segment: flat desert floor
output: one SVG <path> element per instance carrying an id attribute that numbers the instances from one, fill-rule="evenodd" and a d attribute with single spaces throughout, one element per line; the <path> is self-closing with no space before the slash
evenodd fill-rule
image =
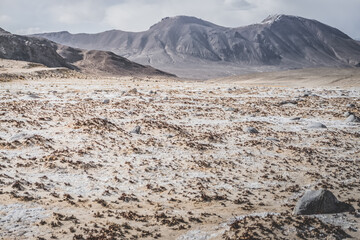
<path id="1" fill-rule="evenodd" d="M 329 239 L 360 238 L 360 123 L 346 121 L 348 113 L 360 116 L 360 86 L 336 87 L 333 82 L 326 87 L 277 85 L 273 83 L 249 84 L 231 79 L 220 81 L 181 81 L 173 79 L 127 77 L 116 79 L 99 79 L 58 78 L 51 74 L 45 78 L 25 78 L 0 83 L 0 239 L 194 239 Z M 303 216 L 294 216 L 292 212 L 296 203 L 307 189 L 329 188 L 338 199 L 352 204 L 356 211 L 349 213 Z M 249 127 L 255 128 L 258 133 L 250 133 Z M 327 127 L 323 128 L 313 123 L 321 123 Z"/>

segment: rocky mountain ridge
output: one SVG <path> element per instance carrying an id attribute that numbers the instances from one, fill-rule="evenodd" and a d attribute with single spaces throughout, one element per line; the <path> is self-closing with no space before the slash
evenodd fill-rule
<path id="1" fill-rule="evenodd" d="M 125 58 L 108 51 L 90 50 L 92 51 L 73 48 L 55 43 L 44 38 L 16 35 L 6 31 L 0 28 L 0 58 L 4 59 L 25 61 L 43 64 L 48 67 L 63 67 L 85 73 L 114 76 L 135 75 L 152 75 L 175 76 L 150 67 L 132 62 Z"/>
<path id="2" fill-rule="evenodd" d="M 118 30 L 112 30 L 95 34 L 72 34 L 68 32 L 47 33 L 36 35 L 56 42 L 74 47 L 112 51 L 117 54 L 139 63 L 146 64 L 187 77 L 201 78 L 205 72 L 214 77 L 238 74 L 245 72 L 252 72 L 285 69 L 316 67 L 350 67 L 357 66 L 360 62 L 360 47 L 359 43 L 337 29 L 317 21 L 295 16 L 283 15 L 274 15 L 266 18 L 260 23 L 242 27 L 232 28 L 223 27 L 194 17 L 180 16 L 163 19 L 158 23 L 150 27 L 147 31 L 139 32 L 126 32 Z"/>

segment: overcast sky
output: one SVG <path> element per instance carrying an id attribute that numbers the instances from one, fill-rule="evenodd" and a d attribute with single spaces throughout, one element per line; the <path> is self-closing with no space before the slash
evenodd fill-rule
<path id="1" fill-rule="evenodd" d="M 339 29 L 354 38 L 360 39 L 360 0 L 0 0 L 0 27 L 17 34 L 25 34 L 67 30 L 73 33 L 85 32 L 92 33 L 113 29 L 132 31 L 145 31 L 152 25 L 160 21 L 163 17 L 181 15 L 195 16 L 222 26 L 237 27 L 260 22 L 269 15 L 277 13 L 295 15 L 318 20 Z"/>

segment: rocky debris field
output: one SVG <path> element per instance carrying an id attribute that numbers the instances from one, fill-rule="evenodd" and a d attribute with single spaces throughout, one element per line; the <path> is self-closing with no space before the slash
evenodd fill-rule
<path id="1" fill-rule="evenodd" d="M 360 88 L 302 88 L 243 86 L 238 83 L 190 82 L 150 78 L 127 78 L 98 80 L 100 79 L 55 78 L 6 82 L 0 83 L 0 238 L 9 239 L 231 239 L 329 239 L 360 238 L 360 122 Z M 327 189 L 340 201 L 352 206 L 354 211 L 331 214 L 293 215 L 294 208 L 306 190 Z"/>

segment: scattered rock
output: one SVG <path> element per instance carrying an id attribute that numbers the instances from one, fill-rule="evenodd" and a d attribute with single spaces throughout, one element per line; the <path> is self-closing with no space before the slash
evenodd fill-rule
<path id="1" fill-rule="evenodd" d="M 255 134 L 259 133 L 258 130 L 252 127 L 247 127 L 246 129 L 245 127 L 245 132 L 253 134 Z"/>
<path id="2" fill-rule="evenodd" d="M 297 121 L 301 119 L 300 117 L 294 117 L 289 120 L 293 121 Z"/>
<path id="3" fill-rule="evenodd" d="M 323 124 L 318 122 L 314 122 L 309 124 L 309 128 L 328 128 Z"/>
<path id="4" fill-rule="evenodd" d="M 311 190 L 307 191 L 304 195 L 298 202 L 295 207 L 294 212 L 295 215 L 305 215 L 320 214 L 339 213 L 343 212 L 354 211 L 354 209 L 351 205 L 337 200 L 333 193 L 324 189 L 319 190 Z"/>
<path id="5" fill-rule="evenodd" d="M 105 99 L 103 102 L 103 104 L 109 104 L 110 102 L 110 100 L 109 99 Z"/>

